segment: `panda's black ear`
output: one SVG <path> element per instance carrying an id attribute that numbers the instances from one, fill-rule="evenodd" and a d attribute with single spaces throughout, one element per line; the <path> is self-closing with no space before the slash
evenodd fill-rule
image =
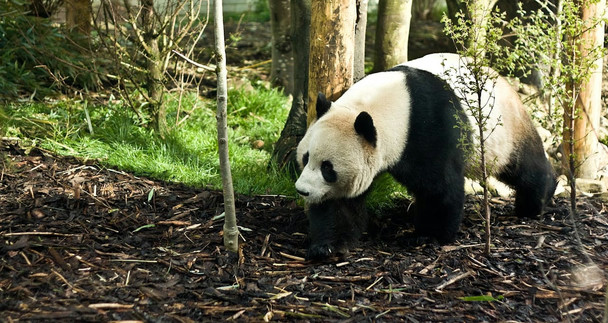
<path id="1" fill-rule="evenodd" d="M 330 109 L 331 105 L 331 101 L 330 101 L 326 98 L 324 94 L 319 92 L 318 97 L 316 103 L 316 117 L 317 119 L 321 117 Z"/>
<path id="2" fill-rule="evenodd" d="M 357 133 L 362 136 L 374 147 L 376 147 L 377 137 L 377 133 L 371 116 L 367 112 L 363 111 L 357 117 L 354 124 L 354 127 Z"/>

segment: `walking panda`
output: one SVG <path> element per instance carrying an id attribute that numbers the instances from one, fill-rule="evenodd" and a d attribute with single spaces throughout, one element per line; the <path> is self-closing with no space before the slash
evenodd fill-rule
<path id="1" fill-rule="evenodd" d="M 307 201 L 310 244 L 307 257 L 311 259 L 322 259 L 334 254 L 343 254 L 351 244 L 357 241 L 367 225 L 365 197 L 374 179 L 383 172 L 388 172 L 416 198 L 412 210 L 416 235 L 434 237 L 441 243 L 449 243 L 455 240 L 463 214 L 464 194 L 464 178 L 467 173 L 466 143 L 479 144 L 472 130 L 477 126 L 465 105 L 478 102 L 477 95 L 467 90 L 465 85 L 472 77 L 466 66 L 467 59 L 454 54 L 431 54 L 420 59 L 411 61 L 387 71 L 369 75 L 356 83 L 335 102 L 330 102 L 320 93 L 316 105 L 317 118 L 310 126 L 297 148 L 298 163 L 302 171 L 295 184 L 297 192 Z M 515 190 L 515 214 L 520 217 L 535 217 L 541 214 L 545 205 L 554 193 L 556 182 L 555 175 L 545 153 L 539 136 L 518 96 L 505 79 L 497 76 L 487 80 L 481 98 L 488 119 L 486 128 L 492 130 L 486 140 L 486 159 L 491 166 L 491 174 Z"/>

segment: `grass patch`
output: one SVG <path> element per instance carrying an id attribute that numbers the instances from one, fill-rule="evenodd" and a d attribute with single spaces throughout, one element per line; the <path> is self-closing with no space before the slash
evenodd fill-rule
<path id="1" fill-rule="evenodd" d="M 39 146 L 61 154 L 99 160 L 104 165 L 167 181 L 180 182 L 190 186 L 221 189 L 217 148 L 217 135 L 215 113 L 215 100 L 202 100 L 193 94 L 188 94 L 182 104 L 192 111 L 187 121 L 175 127 L 177 115 L 177 99 L 171 96 L 167 97 L 169 125 L 174 128 L 165 139 L 159 138 L 150 130 L 138 124 L 138 117 L 122 101 L 114 101 L 104 106 L 92 106 L 80 101 L 64 101 L 53 103 L 35 103 L 11 104 L 4 106 L 4 123 L 6 135 L 31 139 Z M 282 194 L 295 196 L 293 181 L 287 174 L 268 166 L 273 143 L 277 140 L 288 113 L 287 100 L 279 91 L 258 86 L 254 91 L 234 90 L 229 91 L 228 115 L 231 164 L 235 191 L 244 194 Z M 89 133 L 85 113 L 85 107 L 89 113 L 94 133 Z M 253 148 L 252 143 L 257 140 L 264 142 L 262 149 Z"/>

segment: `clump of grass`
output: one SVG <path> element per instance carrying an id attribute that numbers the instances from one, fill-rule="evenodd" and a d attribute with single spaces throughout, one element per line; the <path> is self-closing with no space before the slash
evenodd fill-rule
<path id="1" fill-rule="evenodd" d="M 375 179 L 367 199 L 367 205 L 373 213 L 381 216 L 387 209 L 394 209 L 398 204 L 396 201 L 411 197 L 408 194 L 406 189 L 387 173 L 384 173 Z"/>
<path id="2" fill-rule="evenodd" d="M 182 102 L 192 110 L 187 121 L 176 127 L 177 105 L 176 98 L 168 97 L 169 122 L 173 129 L 163 140 L 150 130 L 140 125 L 137 117 L 122 101 L 115 101 L 103 106 L 92 106 L 79 101 L 63 101 L 52 104 L 44 103 L 11 104 L 5 107 L 7 118 L 7 134 L 36 140 L 38 145 L 61 154 L 75 156 L 87 159 L 96 159 L 109 167 L 117 168 L 163 180 L 178 182 L 197 187 L 221 188 L 217 150 L 217 138 L 214 100 L 202 100 L 194 94 L 188 94 Z M 258 86 L 253 91 L 233 90 L 229 92 L 229 126 L 231 162 L 235 191 L 244 194 L 281 194 L 295 196 L 292 177 L 269 165 L 272 144 L 276 141 L 282 128 L 288 112 L 287 100 L 279 91 Z M 88 110 L 94 133 L 89 132 L 86 120 L 85 106 Z M 262 148 L 252 147 L 255 140 L 265 143 Z"/>

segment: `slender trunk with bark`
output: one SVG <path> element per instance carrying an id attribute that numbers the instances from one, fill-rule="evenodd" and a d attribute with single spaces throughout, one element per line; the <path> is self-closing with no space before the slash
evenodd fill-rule
<path id="1" fill-rule="evenodd" d="M 309 65 L 308 114 L 307 123 L 310 124 L 316 117 L 315 105 L 318 93 L 323 93 L 331 100 L 336 100 L 352 85 L 353 81 L 355 30 L 355 24 L 357 13 L 355 0 L 339 0 L 333 1 L 311 0 L 310 52 Z"/>
<path id="2" fill-rule="evenodd" d="M 293 94 L 293 76 L 294 72 L 291 33 L 291 11 L 290 0 L 269 0 L 270 17 L 272 37 L 272 56 L 271 81 L 274 85 L 283 87 L 285 94 Z"/>
<path id="3" fill-rule="evenodd" d="M 380 0 L 378 4 L 378 15 L 375 45 L 374 65 L 373 70 L 375 72 L 383 71 L 408 60 L 408 44 L 411 16 L 412 0 Z"/>
<path id="4" fill-rule="evenodd" d="M 310 0 L 291 0 L 291 15 L 292 33 L 291 40 L 293 49 L 294 71 L 294 82 L 292 106 L 284 127 L 278 140 L 275 145 L 272 157 L 273 162 L 277 164 L 280 168 L 287 168 L 295 172 L 297 168 L 296 161 L 296 149 L 297 145 L 306 132 L 306 119 L 308 103 L 308 77 L 309 55 L 309 32 L 311 12 L 311 4 Z"/>
<path id="5" fill-rule="evenodd" d="M 475 32 L 471 33 L 472 36 L 469 40 L 469 48 L 475 48 L 475 55 L 481 57 L 485 56 L 486 41 L 487 43 L 486 35 L 488 28 L 488 23 L 492 9 L 498 0 L 470 0 L 468 11 L 471 16 L 471 20 L 476 29 Z"/>
<path id="6" fill-rule="evenodd" d="M 224 245 L 230 252 L 238 252 L 238 239 L 239 233 L 236 221 L 235 201 L 232 180 L 229 157 L 227 126 L 227 74 L 225 52 L 224 29 L 223 22 L 222 1 L 214 1 L 215 29 L 214 27 L 215 39 L 215 46 L 217 65 L 217 113 L 218 149 L 223 189 L 225 216 L 223 229 L 224 231 Z"/>
<path id="7" fill-rule="evenodd" d="M 355 43 L 354 62 L 353 81 L 356 82 L 365 76 L 365 46 L 368 4 L 368 0 L 356 0 L 357 13 L 355 31 Z"/>
<path id="8" fill-rule="evenodd" d="M 604 23 L 597 20 L 604 15 L 606 0 L 595 3 L 591 1 L 582 1 L 581 11 L 581 20 L 595 25 L 590 27 L 580 36 L 579 49 L 581 59 L 596 56 L 595 62 L 588 62 L 594 65 L 589 73 L 589 77 L 581 81 L 579 85 L 573 87 L 579 89 L 574 108 L 575 113 L 564 113 L 564 124 L 568 125 L 572 124 L 572 133 L 569 128 L 564 133 L 564 142 L 573 142 L 573 147 L 564 144 L 566 156 L 572 156 L 574 164 L 574 177 L 595 179 L 599 168 L 600 155 L 598 138 L 601 115 L 601 98 L 602 82 L 603 56 L 595 53 L 598 48 L 602 48 L 604 39 Z"/>
<path id="9" fill-rule="evenodd" d="M 158 37 L 159 37 L 155 24 L 155 15 L 154 0 L 142 0 L 142 27 L 145 31 L 144 36 L 147 72 L 146 77 L 146 88 L 148 93 L 149 101 L 147 108 L 152 118 L 153 127 L 161 137 L 165 136 L 167 132 L 166 112 L 162 101 L 164 93 L 163 71 Z"/>

